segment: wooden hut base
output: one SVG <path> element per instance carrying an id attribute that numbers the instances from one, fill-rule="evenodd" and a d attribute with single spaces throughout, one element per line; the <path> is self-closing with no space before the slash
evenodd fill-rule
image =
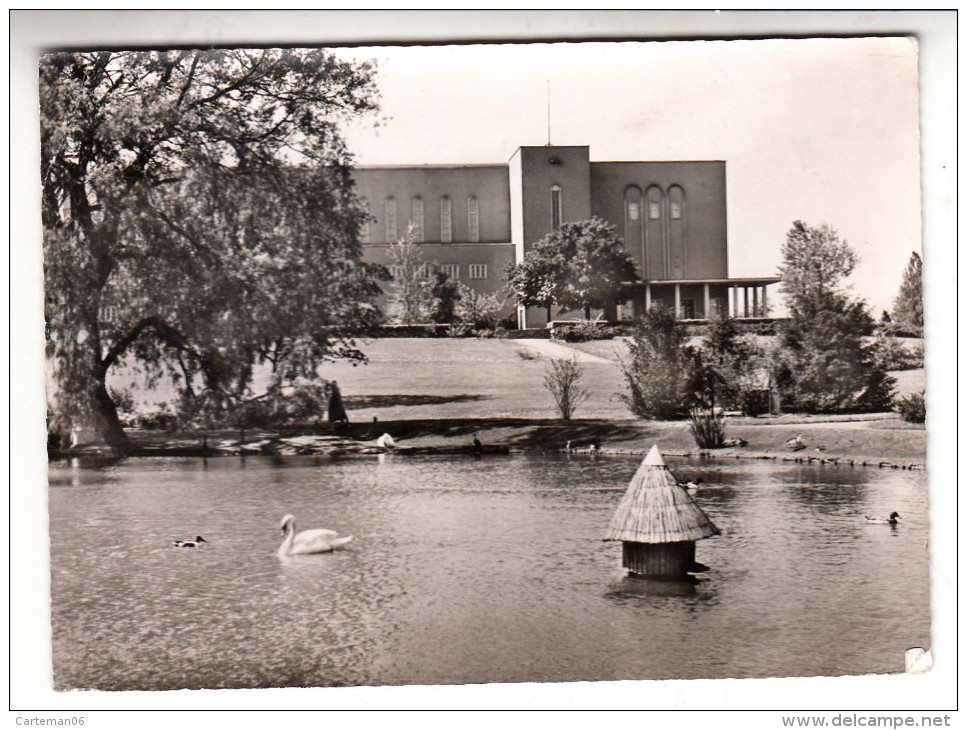
<path id="1" fill-rule="evenodd" d="M 624 541 L 623 546 L 623 566 L 636 577 L 655 579 L 685 579 L 695 566 L 695 541 L 689 541 L 654 544 L 638 543 Z"/>

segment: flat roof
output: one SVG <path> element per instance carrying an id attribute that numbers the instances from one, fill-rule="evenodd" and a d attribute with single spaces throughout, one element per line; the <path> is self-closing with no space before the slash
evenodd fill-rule
<path id="1" fill-rule="evenodd" d="M 781 277 L 773 276 L 775 277 L 757 277 L 723 278 L 683 279 L 671 279 L 643 280 L 635 282 L 625 282 L 625 286 L 662 285 L 675 285 L 718 284 L 735 284 L 739 285 L 744 284 L 750 285 L 755 284 L 769 284 L 781 282 Z"/>

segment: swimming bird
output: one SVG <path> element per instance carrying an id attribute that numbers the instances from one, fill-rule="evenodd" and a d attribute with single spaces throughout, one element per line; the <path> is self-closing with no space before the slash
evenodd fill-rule
<path id="1" fill-rule="evenodd" d="M 473 443 L 474 447 L 478 448 L 482 447 L 482 443 L 476 435 L 474 435 L 473 439 Z"/>
<path id="2" fill-rule="evenodd" d="M 871 517 L 869 516 L 865 517 L 868 524 L 882 524 L 897 525 L 900 516 L 897 512 L 893 511 L 887 519 L 880 517 Z"/>
<path id="3" fill-rule="evenodd" d="M 195 540 L 182 540 L 174 541 L 173 545 L 177 547 L 190 548 L 194 548 L 199 546 L 203 543 L 209 542 L 201 536 L 196 536 Z"/>
<path id="4" fill-rule="evenodd" d="M 394 439 L 388 434 L 384 432 L 377 440 L 377 445 L 381 448 L 395 448 L 396 445 Z"/>
<path id="5" fill-rule="evenodd" d="M 310 554 L 330 552 L 344 547 L 353 540 L 353 536 L 340 537 L 337 532 L 326 529 L 311 529 L 296 533 L 295 518 L 291 515 L 287 515 L 282 519 L 281 526 L 284 538 L 277 553 L 281 556 Z"/>
<path id="6" fill-rule="evenodd" d="M 697 490 L 704 481 L 701 477 L 694 480 L 690 480 L 685 483 L 679 483 L 679 487 L 680 486 L 689 490 Z"/>

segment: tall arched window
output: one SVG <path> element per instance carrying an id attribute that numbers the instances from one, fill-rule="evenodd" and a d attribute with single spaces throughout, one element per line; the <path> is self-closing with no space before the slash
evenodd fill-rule
<path id="1" fill-rule="evenodd" d="M 476 196 L 470 196 L 467 201 L 468 215 L 468 236 L 470 242 L 479 242 L 480 238 L 479 231 L 479 211 L 478 200 Z"/>
<path id="2" fill-rule="evenodd" d="M 441 231 L 440 238 L 441 242 L 446 243 L 452 242 L 452 209 L 449 197 L 444 196 L 440 198 L 440 227 Z"/>
<path id="3" fill-rule="evenodd" d="M 421 242 L 425 241 L 424 226 L 424 205 L 421 196 L 414 196 L 411 201 L 412 215 L 411 219 L 414 227 L 414 234 L 416 242 Z"/>
<path id="4" fill-rule="evenodd" d="M 385 216 L 386 238 L 387 243 L 396 241 L 398 236 L 397 215 L 397 203 L 394 197 L 387 197 L 385 201 Z"/>
<path id="5" fill-rule="evenodd" d="M 561 224 L 563 219 L 562 204 L 562 187 L 556 184 L 551 187 L 551 221 L 552 229 L 557 229 Z"/>
<path id="6" fill-rule="evenodd" d="M 667 243 L 664 217 L 663 213 L 664 199 L 664 192 L 660 187 L 653 185 L 646 190 L 644 198 L 644 213 L 643 217 L 645 244 L 646 253 L 645 258 L 649 278 L 654 279 L 668 278 L 669 274 L 667 267 Z"/>
<path id="7" fill-rule="evenodd" d="M 686 278 L 688 269 L 687 253 L 687 229 L 685 192 L 680 185 L 672 185 L 667 191 L 668 219 L 667 229 L 669 253 L 669 273 L 672 278 Z"/>
<path id="8" fill-rule="evenodd" d="M 626 188 L 624 195 L 624 232 L 626 245 L 639 268 L 639 273 L 646 274 L 647 270 L 644 264 L 644 244 L 642 214 L 642 192 L 638 186 L 633 185 Z"/>

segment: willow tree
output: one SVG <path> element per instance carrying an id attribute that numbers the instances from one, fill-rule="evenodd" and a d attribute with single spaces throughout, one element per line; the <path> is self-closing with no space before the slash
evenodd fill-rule
<path id="1" fill-rule="evenodd" d="M 366 214 L 356 198 L 350 174 L 351 157 L 338 130 L 340 122 L 377 108 L 373 68 L 368 64 L 340 60 L 322 49 L 59 53 L 43 56 L 40 62 L 41 162 L 48 353 L 56 390 L 53 424 L 59 431 L 80 420 L 91 422 L 110 445 L 127 442 L 105 380 L 110 370 L 124 360 L 139 363 L 150 378 L 166 373 L 176 377 L 184 396 L 218 413 L 250 393 L 254 367 L 269 363 L 274 387 L 316 376 L 318 365 L 328 357 L 361 357 L 352 336 L 376 321 L 379 270 L 362 263 L 358 232 Z"/>

